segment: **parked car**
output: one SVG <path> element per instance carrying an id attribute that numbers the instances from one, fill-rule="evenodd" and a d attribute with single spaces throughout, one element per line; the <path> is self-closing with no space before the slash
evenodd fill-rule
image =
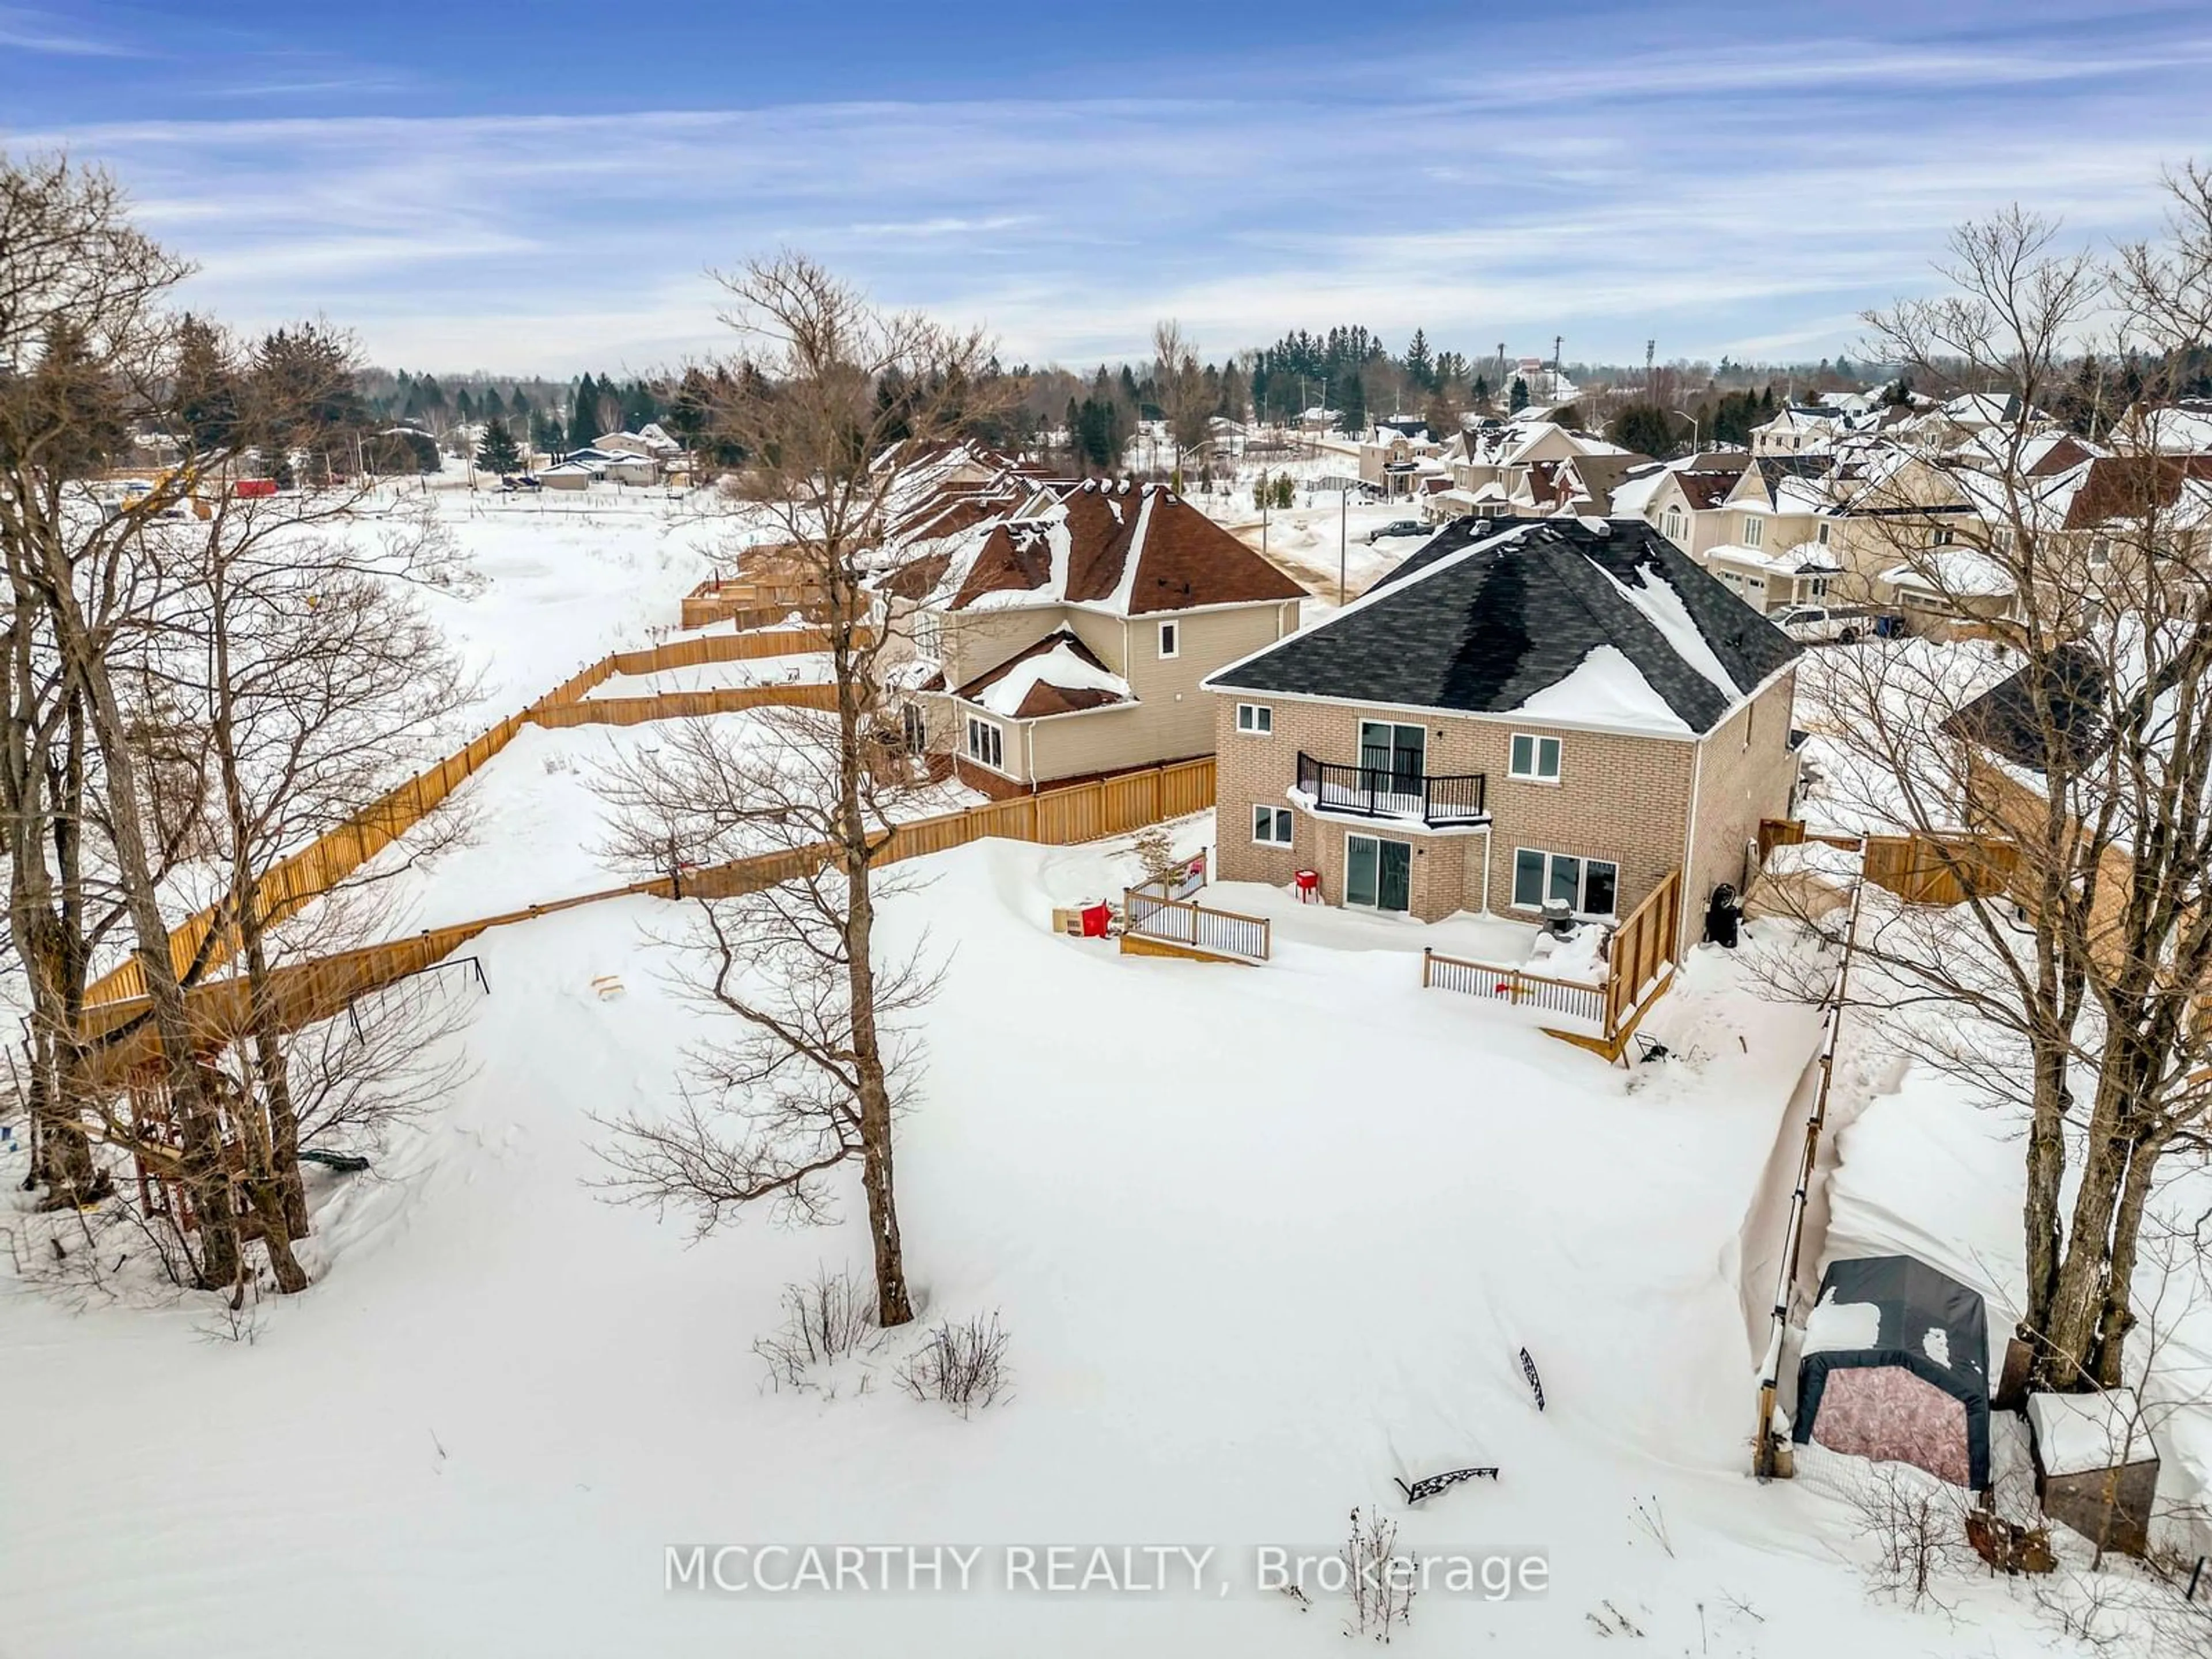
<path id="1" fill-rule="evenodd" d="M 1838 609 L 1810 605 L 1796 605 L 1771 614 L 1768 619 L 1792 638 L 1805 642 L 1853 643 L 1878 633 L 1878 618 L 1874 613 L 1862 610 Z"/>
<path id="2" fill-rule="evenodd" d="M 1407 537 L 1425 537 L 1431 532 L 1431 527 L 1417 520 L 1401 520 L 1386 524 L 1370 532 L 1365 540 L 1370 544 L 1383 539 Z"/>

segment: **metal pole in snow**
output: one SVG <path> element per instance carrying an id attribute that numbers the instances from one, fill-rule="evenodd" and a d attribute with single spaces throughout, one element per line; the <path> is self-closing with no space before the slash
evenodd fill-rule
<path id="1" fill-rule="evenodd" d="M 1346 570 L 1348 557 L 1348 503 L 1350 490 L 1348 485 L 1340 494 L 1340 578 L 1339 589 L 1339 609 L 1342 608 L 1346 601 Z"/>

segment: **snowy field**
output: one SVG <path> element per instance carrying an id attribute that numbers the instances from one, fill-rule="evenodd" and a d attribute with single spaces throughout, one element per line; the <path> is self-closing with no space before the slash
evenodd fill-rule
<path id="1" fill-rule="evenodd" d="M 652 630 L 673 628 L 680 597 L 712 573 L 712 554 L 753 538 L 741 520 L 708 491 L 672 500 L 660 491 L 593 492 L 579 497 L 519 496 L 447 489 L 427 493 L 398 492 L 381 503 L 398 514 L 418 510 L 427 500 L 475 580 L 452 592 L 427 590 L 424 602 L 483 684 L 483 726 L 520 707 L 608 652 L 646 645 Z M 376 518 L 364 514 L 356 533 L 378 534 Z"/>
<path id="2" fill-rule="evenodd" d="M 901 1344 L 835 1376 L 837 1397 L 770 1391 L 750 1344 L 775 1326 L 778 1291 L 821 1264 L 865 1265 L 858 1228 L 793 1232 L 754 1221 L 691 1247 L 682 1225 L 597 1201 L 594 1115 L 665 1104 L 697 1018 L 666 983 L 667 905 L 622 900 L 493 932 L 476 943 L 490 979 L 465 1039 L 477 1071 L 447 1108 L 367 1179 L 324 1186 L 313 1292 L 263 1310 L 252 1342 L 217 1340 L 206 1310 L 70 1309 L 15 1286 L 0 1301 L 0 1365 L 17 1422 L 47 1401 L 41 1428 L 11 1444 L 0 1525 L 0 1654 L 52 1656 L 848 1652 L 1261 1655 L 1341 1651 L 1341 1603 L 1323 1593 L 1310 1612 L 1252 1584 L 1255 1547 L 1334 1553 L 1355 1504 L 1399 1516 L 1401 1547 L 1545 1551 L 1549 1594 L 1501 1605 L 1431 1591 L 1401 1646 L 1529 1656 L 1583 1650 L 1617 1613 L 1661 1654 L 1990 1653 L 1990 1633 L 1868 1605 L 1838 1504 L 1809 1483 L 1759 1490 L 1745 1478 L 1749 1367 L 1735 1273 L 1737 1231 L 1814 1034 L 1809 1013 L 1757 999 L 1740 960 L 1700 951 L 1654 1027 L 1681 1057 L 1632 1074 L 1521 1027 L 1489 1006 L 1418 988 L 1421 928 L 1314 914 L 1284 925 L 1274 963 L 1252 969 L 1135 958 L 1050 933 L 1048 910 L 1127 880 L 1127 852 L 988 842 L 912 866 L 929 884 L 888 901 L 885 929 L 945 956 L 924 1097 L 902 1127 L 900 1184 L 908 1260 L 929 1316 L 999 1311 L 1012 1336 L 1014 1397 L 966 1421 L 890 1386 Z M 1207 1594 L 725 1595 L 663 1588 L 667 1545 L 836 1542 L 1181 1544 L 1218 1551 Z M 1502 1470 L 1407 1512 L 1393 1482 L 1478 1462 Z M 1524 1344 L 1540 1364 L 1550 1409 L 1537 1413 L 1516 1359 Z"/>

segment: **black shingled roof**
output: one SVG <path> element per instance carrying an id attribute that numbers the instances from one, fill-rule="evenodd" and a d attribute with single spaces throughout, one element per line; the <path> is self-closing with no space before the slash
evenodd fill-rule
<path id="1" fill-rule="evenodd" d="M 1600 645 L 1615 646 L 1679 717 L 1698 734 L 1715 729 L 1737 702 L 1674 650 L 1656 624 L 1621 592 L 1662 582 L 1674 591 L 1739 693 L 1747 693 L 1800 653 L 1800 647 L 1641 520 L 1591 520 L 1560 518 L 1528 521 L 1500 532 L 1494 520 L 1456 520 L 1346 611 L 1207 678 L 1208 686 L 1474 713 L 1509 713 L 1568 676 Z"/>
<path id="2" fill-rule="evenodd" d="M 2039 712 L 2033 679 L 2038 670 L 2031 663 L 1960 708 L 1944 725 L 1948 732 L 1983 744 L 2003 758 L 2027 769 L 2042 773 L 2047 759 L 2041 725 L 2046 711 L 2063 751 L 2076 764 L 2087 763 L 2101 751 L 2111 735 L 2105 714 L 2108 685 L 2100 663 L 2085 648 L 2063 643 L 2045 658 L 2042 669 L 2043 710 Z"/>

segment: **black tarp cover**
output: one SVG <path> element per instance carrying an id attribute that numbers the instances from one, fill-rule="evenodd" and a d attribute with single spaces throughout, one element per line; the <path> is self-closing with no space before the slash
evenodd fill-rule
<path id="1" fill-rule="evenodd" d="M 1989 1486 L 1990 1477 L 1987 1319 L 1982 1295 L 1917 1258 L 1897 1255 L 1834 1261 L 1823 1273 L 1819 1303 L 1873 1304 L 1881 1313 L 1875 1347 L 1812 1352 L 1801 1359 L 1793 1439 L 1800 1444 L 1810 1441 L 1827 1376 L 1833 1370 L 1899 1365 L 1962 1401 L 1966 1413 L 1971 1485 L 1977 1491 Z M 1928 1333 L 1942 1330 L 1948 1363 L 1939 1362 L 1929 1352 Z"/>

